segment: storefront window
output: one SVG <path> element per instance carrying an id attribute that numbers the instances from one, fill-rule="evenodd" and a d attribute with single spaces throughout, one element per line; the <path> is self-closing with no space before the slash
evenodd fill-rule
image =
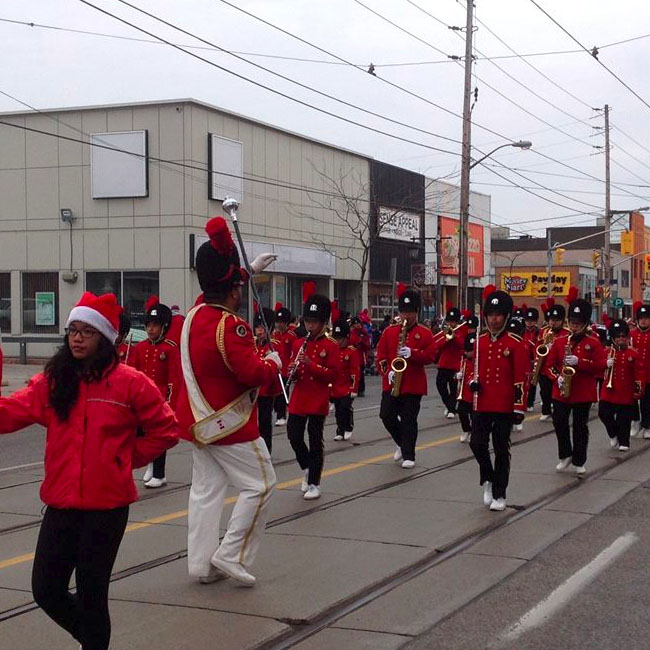
<path id="1" fill-rule="evenodd" d="M 10 333 L 11 329 L 11 311 L 10 282 L 10 273 L 0 273 L 0 332 Z"/>
<path id="2" fill-rule="evenodd" d="M 41 272 L 33 273 L 27 272 L 22 274 L 23 331 L 25 333 L 59 333 L 59 281 L 58 272 Z"/>
<path id="3" fill-rule="evenodd" d="M 156 271 L 131 271 L 127 272 L 123 272 L 123 293 L 124 299 L 122 304 L 131 318 L 133 327 L 144 328 L 144 307 L 145 303 L 150 296 L 159 294 L 159 273 Z"/>
<path id="4" fill-rule="evenodd" d="M 287 300 L 286 295 L 286 276 L 275 276 L 275 301 L 281 303 L 285 305 Z"/>
<path id="5" fill-rule="evenodd" d="M 272 285 L 272 276 L 264 274 L 257 275 L 256 273 L 254 280 L 261 304 L 265 307 L 269 308 L 271 307 Z"/>
<path id="6" fill-rule="evenodd" d="M 86 290 L 98 295 L 102 295 L 108 293 L 113 293 L 116 297 L 118 302 L 121 304 L 121 272 L 117 271 L 109 272 L 86 272 Z"/>

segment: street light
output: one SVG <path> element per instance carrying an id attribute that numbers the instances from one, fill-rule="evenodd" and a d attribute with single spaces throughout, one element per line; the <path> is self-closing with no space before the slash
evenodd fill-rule
<path id="1" fill-rule="evenodd" d="M 470 170 L 500 149 L 508 147 L 513 147 L 521 149 L 528 149 L 532 148 L 532 142 L 523 140 L 517 142 L 505 143 L 497 147 L 477 160 L 472 162 L 470 154 L 469 139 L 469 133 L 464 133 L 470 129 L 464 129 L 463 149 L 462 154 L 460 200 L 459 251 L 458 303 L 461 309 L 468 307 L 467 300 L 468 274 L 468 234 L 469 214 Z"/>

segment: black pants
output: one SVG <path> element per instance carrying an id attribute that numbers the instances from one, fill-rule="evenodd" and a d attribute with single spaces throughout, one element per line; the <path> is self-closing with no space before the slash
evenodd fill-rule
<path id="1" fill-rule="evenodd" d="M 512 413 L 502 413 L 474 412 L 472 418 L 472 430 L 470 446 L 480 468 L 480 486 L 486 481 L 492 482 L 493 498 L 505 498 L 509 480 L 510 464 L 510 434 L 513 422 Z M 493 466 L 489 450 L 490 438 L 494 449 L 495 459 Z"/>
<path id="2" fill-rule="evenodd" d="M 552 415 L 552 388 L 553 384 L 552 380 L 541 374 L 539 376 L 539 382 L 540 394 L 542 402 L 542 414 L 547 415 Z"/>
<path id="3" fill-rule="evenodd" d="M 572 457 L 573 465 L 581 467 L 586 463 L 589 434 L 588 423 L 589 413 L 591 402 L 571 404 L 553 400 L 553 423 L 558 443 L 558 457 L 562 459 Z M 573 445 L 572 443 L 569 419 L 573 413 Z"/>
<path id="4" fill-rule="evenodd" d="M 283 394 L 282 393 L 274 398 L 274 408 L 276 415 L 276 419 L 286 419 L 286 414 L 287 404 Z M 285 383 L 286 385 L 286 378 Z"/>
<path id="5" fill-rule="evenodd" d="M 260 434 L 265 443 L 270 454 L 272 450 L 272 440 L 273 424 L 272 420 L 273 412 L 273 405 L 276 398 L 272 396 L 260 396 L 258 399 L 258 422 Z"/>
<path id="6" fill-rule="evenodd" d="M 457 385 L 457 380 L 455 379 L 456 371 L 448 369 L 439 368 L 437 373 L 436 382 L 437 389 L 445 406 L 449 412 L 456 413 L 456 401 L 458 388 Z"/>
<path id="7" fill-rule="evenodd" d="M 462 431 L 465 433 L 471 432 L 472 428 L 472 417 L 473 405 L 465 401 L 459 400 L 457 404 L 457 411 L 458 413 Z"/>
<path id="8" fill-rule="evenodd" d="M 360 397 L 364 397 L 366 385 L 365 378 L 365 368 L 363 362 L 362 362 L 359 369 L 360 375 L 358 394 Z"/>
<path id="9" fill-rule="evenodd" d="M 536 384 L 535 386 L 529 386 L 529 389 L 527 405 L 528 408 L 533 408 L 535 403 L 537 388 Z"/>
<path id="10" fill-rule="evenodd" d="M 325 416 L 317 415 L 299 416 L 301 415 L 290 414 L 287 423 L 288 436 L 291 446 L 295 453 L 297 462 L 303 470 L 308 469 L 308 484 L 313 485 L 320 485 L 321 476 L 324 462 L 324 454 L 323 431 Z M 307 428 L 309 447 L 305 444 L 304 436 L 305 428 Z"/>
<path id="11" fill-rule="evenodd" d="M 48 507 L 45 512 L 38 539 L 32 571 L 32 589 L 35 601 L 45 613 L 81 643 L 84 650 L 108 650 L 110 641 L 111 627 L 108 605 L 109 580 L 118 550 L 127 523 L 128 507 L 97 511 L 65 510 Z M 77 594 L 70 594 L 69 585 L 74 570 Z"/>
<path id="12" fill-rule="evenodd" d="M 380 408 L 380 417 L 386 429 L 402 452 L 403 460 L 415 460 L 415 449 L 418 433 L 418 417 L 422 395 L 403 394 L 398 397 L 392 396 L 390 391 L 383 391 Z"/>
<path id="13" fill-rule="evenodd" d="M 354 428 L 353 409 L 353 398 L 349 396 L 338 398 L 334 398 L 333 401 L 335 408 L 335 415 L 337 426 L 337 435 L 342 435 L 347 431 L 352 432 Z"/>
<path id="14" fill-rule="evenodd" d="M 645 385 L 645 390 L 639 401 L 640 415 L 640 427 L 646 429 L 650 429 L 650 383 Z"/>
<path id="15" fill-rule="evenodd" d="M 166 456 L 166 452 L 164 452 L 153 461 L 153 477 L 161 479 L 166 477 L 165 476 Z"/>
<path id="16" fill-rule="evenodd" d="M 630 433 L 631 423 L 634 418 L 636 409 L 636 405 L 622 405 L 604 401 L 599 401 L 598 414 L 605 427 L 610 438 L 617 438 L 619 445 L 630 446 Z"/>

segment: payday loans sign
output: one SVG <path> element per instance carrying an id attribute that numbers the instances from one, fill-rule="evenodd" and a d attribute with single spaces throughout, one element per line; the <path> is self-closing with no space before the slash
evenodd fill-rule
<path id="1" fill-rule="evenodd" d="M 547 296 L 547 276 L 546 272 L 523 272 L 514 274 L 501 273 L 501 290 L 508 292 L 511 296 L 522 296 L 543 298 Z M 552 296 L 564 296 L 568 295 L 571 278 L 570 272 L 557 272 L 551 274 Z"/>

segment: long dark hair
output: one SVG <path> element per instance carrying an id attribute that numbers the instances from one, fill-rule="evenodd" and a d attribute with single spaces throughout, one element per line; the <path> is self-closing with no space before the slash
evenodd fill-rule
<path id="1" fill-rule="evenodd" d="M 44 373 L 48 381 L 50 403 L 60 421 L 66 421 L 78 398 L 80 382 L 98 380 L 111 367 L 119 362 L 115 348 L 102 334 L 96 352 L 91 359 L 82 361 L 75 359 L 72 354 L 68 342 L 67 334 L 64 339 L 64 343 L 46 365 Z"/>

